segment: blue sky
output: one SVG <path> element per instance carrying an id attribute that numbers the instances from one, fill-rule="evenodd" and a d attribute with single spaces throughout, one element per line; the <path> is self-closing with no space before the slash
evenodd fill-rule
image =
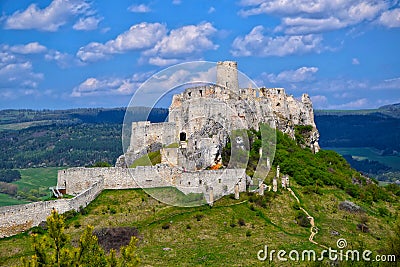
<path id="1" fill-rule="evenodd" d="M 0 109 L 13 108 L 58 109 L 81 107 L 116 107 L 127 106 L 136 89 L 153 74 L 175 64 L 196 60 L 214 61 L 227 60 L 237 61 L 240 70 L 254 80 L 258 86 L 273 87 L 284 87 L 288 93 L 298 97 L 305 91 L 312 97 L 315 109 L 352 109 L 375 108 L 383 105 L 400 102 L 400 1 L 322 0 L 233 0 L 169 0 L 135 1 L 38 0 L 30 1 L 0 0 Z"/>

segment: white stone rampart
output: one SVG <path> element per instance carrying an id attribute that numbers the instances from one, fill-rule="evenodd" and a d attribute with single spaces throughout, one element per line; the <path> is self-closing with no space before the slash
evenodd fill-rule
<path id="1" fill-rule="evenodd" d="M 90 186 L 87 181 L 94 183 L 99 181 L 103 181 L 104 189 L 150 188 L 173 186 L 177 188 L 185 194 L 192 193 L 206 193 L 210 187 L 214 187 L 214 196 L 221 196 L 233 193 L 234 186 L 238 183 L 240 192 L 246 191 L 246 175 L 244 169 L 232 169 L 208 170 L 189 172 L 179 168 L 174 168 L 166 164 L 159 164 L 154 166 L 139 166 L 131 169 L 114 167 L 104 168 L 85 168 L 81 167 L 58 171 L 58 186 L 62 186 L 66 185 L 66 193 L 74 195 L 84 190 L 84 186 Z"/>
<path id="2" fill-rule="evenodd" d="M 20 205 L 0 207 L 0 238 L 10 236 L 27 230 L 32 227 L 37 226 L 48 217 L 53 209 L 57 210 L 60 214 L 73 209 L 77 211 L 82 207 L 86 207 L 90 202 L 94 200 L 103 189 L 104 185 L 102 179 L 92 184 L 72 199 L 62 199 L 47 201 L 36 202 Z"/>

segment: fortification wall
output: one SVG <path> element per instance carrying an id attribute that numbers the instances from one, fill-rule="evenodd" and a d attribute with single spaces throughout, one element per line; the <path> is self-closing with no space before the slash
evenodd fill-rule
<path id="1" fill-rule="evenodd" d="M 54 209 L 61 213 L 74 209 L 78 211 L 81 207 L 85 207 L 96 198 L 98 194 L 102 191 L 104 186 L 103 181 L 97 181 L 88 188 L 72 199 L 62 199 L 30 203 L 21 205 L 0 207 L 0 238 L 10 236 L 27 230 L 32 227 L 37 226 L 49 216 Z"/>

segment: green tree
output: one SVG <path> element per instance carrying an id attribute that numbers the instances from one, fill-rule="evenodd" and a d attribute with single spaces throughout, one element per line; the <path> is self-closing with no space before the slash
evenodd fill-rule
<path id="1" fill-rule="evenodd" d="M 79 244 L 77 257 L 77 261 L 80 266 L 107 266 L 107 263 L 104 251 L 99 245 L 97 236 L 94 235 L 93 232 L 94 227 L 89 225 L 81 236 L 79 240 Z"/>
<path id="2" fill-rule="evenodd" d="M 63 216 L 59 214 L 56 210 L 53 210 L 51 214 L 47 219 L 48 234 L 50 238 L 51 242 L 51 247 L 54 247 L 55 251 L 55 261 L 58 267 L 59 265 L 60 267 L 60 256 L 61 250 L 69 241 L 69 236 L 64 233 L 64 221 Z"/>
<path id="3" fill-rule="evenodd" d="M 120 259 L 119 266 L 124 267 L 133 267 L 138 266 L 140 262 L 136 252 L 137 247 L 136 246 L 138 239 L 134 236 L 132 236 L 129 244 L 120 248 L 121 257 Z"/>

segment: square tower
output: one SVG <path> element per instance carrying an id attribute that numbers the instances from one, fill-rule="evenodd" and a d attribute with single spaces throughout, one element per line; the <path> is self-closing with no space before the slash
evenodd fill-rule
<path id="1" fill-rule="evenodd" d="M 221 86 L 230 90 L 237 93 L 239 92 L 238 72 L 237 69 L 237 62 L 233 61 L 219 61 L 217 64 L 217 85 Z"/>

